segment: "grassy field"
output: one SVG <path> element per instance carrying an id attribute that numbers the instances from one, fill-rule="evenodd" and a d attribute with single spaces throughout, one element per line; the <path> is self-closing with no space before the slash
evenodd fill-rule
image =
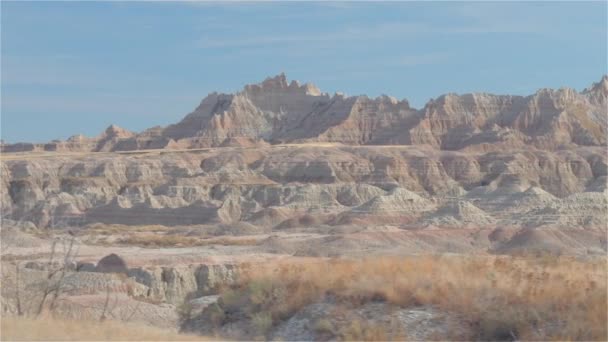
<path id="1" fill-rule="evenodd" d="M 268 265 L 265 270 L 255 269 L 237 286 L 223 292 L 220 311 L 237 312 L 250 317 L 255 325 L 269 328 L 286 319 L 308 304 L 319 301 L 329 293 L 352 306 L 372 301 L 380 301 L 403 307 L 431 305 L 464 318 L 471 332 L 470 339 L 483 340 L 608 340 L 607 317 L 606 258 L 580 261 L 570 257 L 543 256 L 529 257 L 499 257 L 446 256 L 442 257 L 385 257 L 354 261 L 348 260 L 320 261 Z M 377 331 L 363 331 L 355 339 L 373 340 L 384 339 Z M 329 336 L 347 339 L 337 330 Z"/>

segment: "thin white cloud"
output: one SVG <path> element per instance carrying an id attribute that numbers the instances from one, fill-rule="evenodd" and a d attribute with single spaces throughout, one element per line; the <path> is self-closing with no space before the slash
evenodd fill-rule
<path id="1" fill-rule="evenodd" d="M 457 26 L 439 26 L 422 23 L 413 23 L 393 22 L 371 26 L 349 27 L 331 32 L 320 32 L 304 34 L 295 33 L 289 34 L 236 36 L 232 37 L 205 36 L 195 41 L 195 46 L 202 48 L 243 48 L 264 46 L 298 44 L 332 42 L 339 44 L 345 42 L 360 41 L 402 39 L 424 35 L 447 35 L 470 34 L 499 33 L 538 33 L 545 32 L 545 27 L 536 24 L 506 23 L 495 22 L 475 23 Z"/>
<path id="2" fill-rule="evenodd" d="M 260 34 L 250 34 L 250 28 L 241 28 L 242 32 L 234 31 L 230 35 L 222 34 L 204 36 L 194 42 L 195 47 L 208 48 L 253 48 L 263 46 L 294 46 L 300 44 L 315 44 L 331 42 L 338 44 L 345 42 L 394 39 L 403 40 L 409 37 L 441 35 L 468 35 L 491 34 L 540 34 L 553 37 L 564 34 L 555 31 L 555 19 L 551 14 L 553 8 L 547 4 L 542 4 L 522 10 L 521 4 L 513 3 L 497 3 L 493 2 L 481 3 L 462 2 L 447 4 L 445 8 L 437 7 L 443 16 L 454 18 L 445 24 L 430 24 L 422 22 L 387 22 L 375 25 L 351 26 L 328 32 Z M 592 34 L 601 31 L 605 32 L 605 27 L 580 27 L 580 29 Z M 359 4 L 347 2 L 336 2 L 322 5 L 333 6 L 354 6 Z"/>

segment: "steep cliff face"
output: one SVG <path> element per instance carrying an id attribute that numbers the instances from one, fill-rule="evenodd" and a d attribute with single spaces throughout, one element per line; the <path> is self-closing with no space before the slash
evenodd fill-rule
<path id="1" fill-rule="evenodd" d="M 607 118 L 608 77 L 604 76 L 601 81 L 580 93 L 572 89 L 564 88 L 558 90 L 542 89 L 529 96 L 496 95 L 481 93 L 460 95 L 454 94 L 443 95 L 429 102 L 420 110 L 412 109 L 406 100 L 399 101 L 389 96 L 382 96 L 373 99 L 365 96 L 347 97 L 341 94 L 330 95 L 323 93 L 314 85 L 288 81 L 285 75 L 281 74 L 257 84 L 248 85 L 235 94 L 212 93 L 205 98 L 195 110 L 178 123 L 165 127 L 154 127 L 136 135 L 112 125 L 96 139 L 76 136 L 64 142 L 57 141 L 46 144 L 2 144 L 4 152 L 33 151 L 115 151 L 153 149 L 179 149 L 226 146 L 254 146 L 266 143 L 332 142 L 354 145 L 427 145 L 444 150 L 466 149 L 480 151 L 496 150 L 507 147 L 533 146 L 543 149 L 556 149 L 571 146 L 605 146 L 608 123 Z"/>

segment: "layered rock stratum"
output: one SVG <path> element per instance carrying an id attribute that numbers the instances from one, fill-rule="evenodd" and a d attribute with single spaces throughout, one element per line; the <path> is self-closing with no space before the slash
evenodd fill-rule
<path id="1" fill-rule="evenodd" d="M 341 94 L 330 96 L 313 85 L 290 81 L 282 74 L 232 94 L 209 94 L 194 111 L 176 124 L 135 133 L 112 125 L 96 138 L 74 136 L 67 141 L 45 144 L 3 145 L 1 197 L 3 219 L 30 222 L 39 228 L 81 226 L 98 223 L 130 225 L 211 226 L 254 234 L 284 229 L 389 226 L 397 229 L 446 228 L 557 227 L 571 229 L 605 229 L 607 209 L 607 158 L 606 151 L 608 76 L 580 93 L 572 89 L 543 89 L 530 96 L 493 95 L 484 93 L 440 96 L 417 111 L 405 101 L 383 96 L 373 99 L 364 96 L 348 97 Z"/>

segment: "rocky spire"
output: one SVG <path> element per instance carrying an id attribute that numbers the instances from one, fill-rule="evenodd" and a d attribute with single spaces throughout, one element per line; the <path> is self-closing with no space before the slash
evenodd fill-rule
<path id="1" fill-rule="evenodd" d="M 306 83 L 302 85 L 296 80 L 289 82 L 284 72 L 283 72 L 273 77 L 269 77 L 260 83 L 247 85 L 244 88 L 243 92 L 247 94 L 254 94 L 262 92 L 266 93 L 279 92 L 286 92 L 301 93 L 305 95 L 317 96 L 321 95 L 321 92 L 314 84 Z"/>
<path id="2" fill-rule="evenodd" d="M 594 84 L 589 88 L 585 89 L 582 93 L 588 97 L 591 103 L 600 106 L 605 107 L 608 97 L 608 75 L 604 75 L 600 81 Z"/>
<path id="3" fill-rule="evenodd" d="M 608 75 L 604 75 L 601 80 L 595 83 L 593 83 L 591 87 L 584 90 L 583 93 L 598 92 L 602 92 L 607 93 L 608 91 Z"/>

